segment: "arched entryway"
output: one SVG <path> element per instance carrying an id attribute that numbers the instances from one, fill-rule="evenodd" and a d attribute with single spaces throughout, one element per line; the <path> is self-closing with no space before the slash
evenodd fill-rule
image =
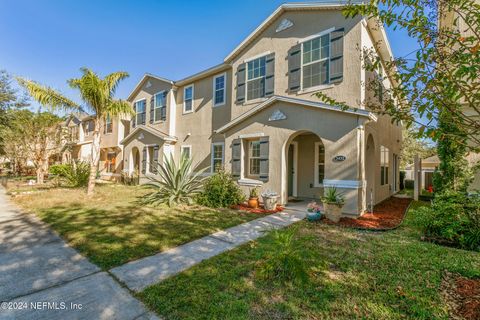
<path id="1" fill-rule="evenodd" d="M 130 163 L 129 170 L 131 173 L 136 172 L 134 171 L 140 172 L 140 153 L 138 148 L 137 147 L 133 147 L 131 152 L 130 155 Z"/>
<path id="2" fill-rule="evenodd" d="M 370 134 L 367 139 L 365 157 L 365 166 L 366 188 L 366 207 L 367 211 L 371 211 L 375 202 L 375 178 L 376 174 L 375 170 L 376 166 L 375 165 L 376 161 L 375 152 L 375 145 L 374 140 L 372 135 Z"/>
<path id="3" fill-rule="evenodd" d="M 323 194 L 323 180 L 325 176 L 325 147 L 320 137 L 314 133 L 309 131 L 298 131 L 290 136 L 285 145 L 285 150 L 286 170 L 285 174 L 287 202 L 291 203 L 304 202 L 313 199 L 320 199 Z"/>

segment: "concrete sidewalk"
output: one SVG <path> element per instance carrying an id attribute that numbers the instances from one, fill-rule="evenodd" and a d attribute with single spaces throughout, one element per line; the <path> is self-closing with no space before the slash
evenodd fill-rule
<path id="1" fill-rule="evenodd" d="M 304 211 L 291 210 L 263 217 L 210 235 L 180 246 L 149 257 L 143 258 L 109 270 L 113 274 L 130 289 L 136 291 L 140 291 L 151 285 L 166 279 L 191 267 L 207 259 L 234 248 L 249 241 L 259 238 L 267 231 L 284 227 L 294 223 L 303 219 L 306 215 Z"/>
<path id="2" fill-rule="evenodd" d="M 0 302 L 3 302 L 0 308 L 0 319 L 159 319 L 151 313 L 147 311 L 145 307 L 107 273 L 103 272 L 76 251 L 68 246 L 65 242 L 34 216 L 22 213 L 8 202 L 4 189 L 0 186 Z"/>

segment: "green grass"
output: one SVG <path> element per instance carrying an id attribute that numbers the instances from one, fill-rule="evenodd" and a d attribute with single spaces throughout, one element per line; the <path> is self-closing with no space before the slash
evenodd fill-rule
<path id="1" fill-rule="evenodd" d="M 28 211 L 35 213 L 61 235 L 74 247 L 96 264 L 104 269 L 108 269 L 136 259 L 157 253 L 212 233 L 259 217 L 259 215 L 226 209 L 211 209 L 199 206 L 171 208 L 164 206 L 157 208 L 146 206 L 139 203 L 139 199 L 149 191 L 142 187 L 125 186 L 118 184 L 97 185 L 95 195 L 91 198 L 87 197 L 84 190 L 68 188 L 63 189 L 55 188 L 15 197 L 15 202 Z"/>
<path id="2" fill-rule="evenodd" d="M 425 203 L 413 203 L 404 224 L 396 230 L 384 233 L 369 233 L 301 221 L 294 245 L 301 251 L 310 274 L 307 284 L 283 284 L 261 280 L 255 275 L 259 264 L 269 252 L 279 249 L 270 235 L 208 260 L 172 278 L 144 290 L 138 295 L 148 306 L 167 319 L 448 319 L 448 314 L 439 292 L 442 274 L 446 270 L 469 276 L 480 276 L 480 257 L 478 253 L 444 247 L 420 241 L 420 235 L 414 220 L 415 209 Z"/>

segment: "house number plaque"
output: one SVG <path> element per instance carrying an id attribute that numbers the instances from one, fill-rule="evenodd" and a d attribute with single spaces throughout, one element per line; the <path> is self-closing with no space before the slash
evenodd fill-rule
<path id="1" fill-rule="evenodd" d="M 341 162 L 346 160 L 346 156 L 340 155 L 338 155 L 334 157 L 333 160 L 335 162 Z"/>

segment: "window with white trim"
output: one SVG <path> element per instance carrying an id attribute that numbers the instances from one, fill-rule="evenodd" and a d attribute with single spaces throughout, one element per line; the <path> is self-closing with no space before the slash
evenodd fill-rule
<path id="1" fill-rule="evenodd" d="M 315 185 L 320 187 L 323 183 L 325 176 L 325 148 L 322 142 L 315 142 L 315 166 L 314 170 L 315 176 Z"/>
<path id="2" fill-rule="evenodd" d="M 113 129 L 113 125 L 111 117 L 108 114 L 105 119 L 104 135 L 105 134 L 107 134 L 112 133 Z"/>
<path id="3" fill-rule="evenodd" d="M 192 154 L 191 155 L 192 146 L 188 145 L 183 145 L 185 146 L 181 146 L 181 154 L 182 158 L 184 156 L 189 159 L 191 158 Z"/>
<path id="4" fill-rule="evenodd" d="M 214 106 L 220 106 L 225 104 L 226 96 L 226 76 L 227 75 L 224 74 L 216 76 L 213 79 L 213 102 Z"/>
<path id="5" fill-rule="evenodd" d="M 166 99 L 167 93 L 166 91 L 162 91 L 154 95 L 154 121 L 165 121 L 166 119 Z"/>
<path id="6" fill-rule="evenodd" d="M 264 56 L 247 62 L 247 81 L 246 86 L 247 92 L 246 99 L 249 100 L 265 97 L 265 90 L 266 68 L 266 56 Z"/>
<path id="7" fill-rule="evenodd" d="M 385 185 L 388 184 L 389 179 L 388 174 L 389 176 L 389 149 L 383 146 L 381 146 L 380 150 L 380 154 L 381 160 L 380 158 L 381 168 L 381 185 Z"/>
<path id="8" fill-rule="evenodd" d="M 194 87 L 195 86 L 191 85 L 184 88 L 184 104 L 183 111 L 184 113 L 188 113 L 193 111 L 193 103 L 194 91 Z"/>
<path id="9" fill-rule="evenodd" d="M 249 176 L 256 177 L 260 175 L 260 141 L 258 140 L 251 140 L 248 144 L 248 168 Z"/>
<path id="10" fill-rule="evenodd" d="M 211 158 L 212 156 L 211 165 L 211 172 L 214 173 L 218 172 L 223 169 L 224 165 L 224 144 L 225 143 L 222 142 L 218 143 L 213 143 L 212 146 Z"/>
<path id="11" fill-rule="evenodd" d="M 136 113 L 135 118 L 136 116 L 136 125 L 145 125 L 146 115 L 146 99 L 145 99 L 135 102 L 135 106 Z"/>
<path id="12" fill-rule="evenodd" d="M 329 83 L 329 69 L 330 47 L 330 34 L 326 34 L 302 43 L 302 88 L 305 89 Z"/>

